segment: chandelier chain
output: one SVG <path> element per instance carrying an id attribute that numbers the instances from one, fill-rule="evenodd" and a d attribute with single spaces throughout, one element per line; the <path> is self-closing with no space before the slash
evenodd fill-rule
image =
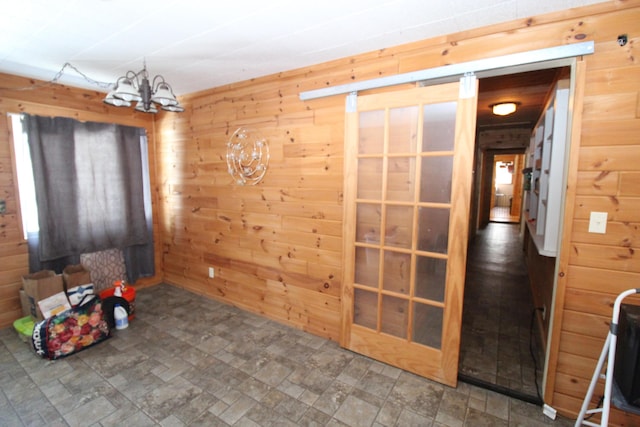
<path id="1" fill-rule="evenodd" d="M 90 84 L 107 90 L 108 94 L 102 102 L 117 107 L 130 107 L 133 100 L 137 102 L 135 109 L 147 113 L 158 113 L 158 108 L 156 104 L 163 110 L 174 112 L 183 112 L 184 108 L 179 103 L 169 84 L 159 75 L 154 77 L 152 81 L 153 87 L 151 87 L 147 77 L 146 60 L 143 70 L 137 73 L 130 71 L 114 83 L 107 83 L 98 81 L 88 76 L 67 61 L 51 80 L 22 87 L 6 87 L 0 86 L 0 90 L 17 91 L 23 91 L 34 90 L 51 85 L 58 84 L 67 69 L 74 71 Z M 137 79 L 142 75 L 142 83 Z M 155 79 L 160 79 L 157 85 Z"/>
<path id="2" fill-rule="evenodd" d="M 70 63 L 66 62 L 59 71 L 55 74 L 53 78 L 48 81 L 28 86 L 22 87 L 15 87 L 11 88 L 7 87 L 0 87 L 0 89 L 5 90 L 25 91 L 29 90 L 33 90 L 47 86 L 57 84 L 60 79 L 64 74 L 66 69 L 69 68 L 76 72 L 78 74 L 86 81 L 91 84 L 99 87 L 104 89 L 108 89 L 113 87 L 113 83 L 101 82 L 91 78 L 81 71 L 76 67 Z"/>

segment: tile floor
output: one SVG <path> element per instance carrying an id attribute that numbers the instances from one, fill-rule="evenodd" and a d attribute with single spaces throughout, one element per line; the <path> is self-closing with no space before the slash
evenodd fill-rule
<path id="1" fill-rule="evenodd" d="M 463 383 L 455 389 L 441 385 L 342 349 L 337 344 L 171 286 L 164 284 L 138 291 L 136 318 L 126 330 L 116 331 L 111 339 L 77 354 L 55 361 L 40 360 L 10 327 L 0 330 L 0 425 L 7 426 L 327 426 L 571 426 L 571 421 L 561 418 L 551 421 L 543 416 L 540 407 Z"/>
<path id="2" fill-rule="evenodd" d="M 519 224 L 499 223 L 492 222 L 484 229 L 479 231 L 469 249 L 465 290 L 459 371 L 465 378 L 513 392 L 517 395 L 533 401 L 539 400 L 536 381 L 540 386 L 544 359 L 535 331 L 532 339 L 531 326 L 532 312 L 534 308 L 523 250 Z"/>

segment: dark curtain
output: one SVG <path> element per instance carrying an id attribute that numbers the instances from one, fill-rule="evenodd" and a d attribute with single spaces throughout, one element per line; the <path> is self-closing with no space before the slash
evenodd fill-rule
<path id="1" fill-rule="evenodd" d="M 150 197 L 144 129 L 105 123 L 81 122 L 67 118 L 55 118 L 23 115 L 23 128 L 27 134 L 33 169 L 39 224 L 38 238 L 29 238 L 31 270 L 52 269 L 59 272 L 68 264 L 78 262 L 80 254 L 118 247 L 124 251 L 130 281 L 154 274 L 152 226 Z"/>

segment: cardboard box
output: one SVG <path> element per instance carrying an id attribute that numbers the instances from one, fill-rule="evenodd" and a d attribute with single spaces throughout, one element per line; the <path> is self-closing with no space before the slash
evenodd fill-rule
<path id="1" fill-rule="evenodd" d="M 29 313 L 38 320 L 45 319 L 38 306 L 39 301 L 56 294 L 60 292 L 64 292 L 63 279 L 61 275 L 57 275 L 54 271 L 48 270 L 45 270 L 27 275 L 22 277 L 23 289 L 28 299 L 29 309 Z"/>
<path id="2" fill-rule="evenodd" d="M 29 298 L 24 290 L 25 289 L 20 289 L 19 292 L 22 311 L 24 317 L 31 316 L 31 305 L 29 299 Z"/>
<path id="3" fill-rule="evenodd" d="M 90 271 L 81 264 L 75 265 L 70 265 L 64 268 L 63 273 L 62 273 L 64 282 L 67 290 L 78 286 L 92 283 Z"/>

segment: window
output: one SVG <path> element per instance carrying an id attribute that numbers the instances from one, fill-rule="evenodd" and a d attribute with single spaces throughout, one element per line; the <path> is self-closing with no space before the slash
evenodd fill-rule
<path id="1" fill-rule="evenodd" d="M 36 233 L 39 231 L 35 188 L 33 178 L 31 158 L 28 145 L 28 138 L 22 127 L 21 116 L 16 114 L 10 114 L 13 132 L 14 150 L 15 156 L 16 172 L 19 190 L 19 196 L 21 208 L 21 216 L 24 240 L 26 240 L 29 233 Z"/>
<path id="2" fill-rule="evenodd" d="M 495 169 L 496 170 L 495 175 L 495 179 L 496 185 L 508 185 L 512 184 L 513 176 L 513 171 L 514 167 L 513 162 L 507 162 L 497 161 Z"/>
<path id="3" fill-rule="evenodd" d="M 81 254 L 114 248 L 132 252 L 132 259 L 150 264 L 150 268 L 133 267 L 138 272 L 132 275 L 128 268 L 129 281 L 153 274 L 153 237 L 150 190 L 146 135 L 144 129 L 107 123 L 81 122 L 67 118 L 23 115 L 12 115 L 12 122 L 23 230 L 30 247 L 30 270 L 53 269 L 59 272 L 61 263 L 77 262 Z"/>

